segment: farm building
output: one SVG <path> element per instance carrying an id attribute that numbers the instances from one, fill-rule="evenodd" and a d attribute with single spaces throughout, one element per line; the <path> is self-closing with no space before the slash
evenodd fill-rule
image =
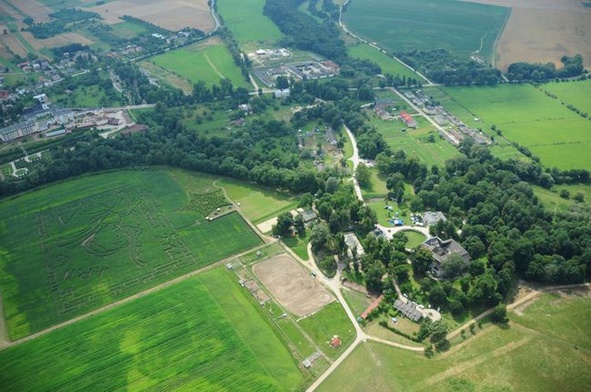
<path id="1" fill-rule="evenodd" d="M 416 304 L 412 302 L 405 302 L 401 299 L 397 299 L 394 303 L 394 307 L 399 311 L 406 317 L 416 322 L 422 318 L 422 312 L 418 309 Z"/>
<path id="2" fill-rule="evenodd" d="M 299 213 L 303 220 L 305 224 L 308 224 L 315 220 L 317 217 L 316 213 L 313 210 L 309 209 L 305 210 L 299 207 L 296 211 Z"/>
<path id="3" fill-rule="evenodd" d="M 408 127 L 412 128 L 416 128 L 417 124 L 415 119 L 405 111 L 401 111 L 400 114 L 400 118 Z"/>
<path id="4" fill-rule="evenodd" d="M 470 255 L 459 243 L 452 239 L 443 240 L 438 237 L 431 237 L 422 244 L 423 247 L 431 251 L 433 259 L 431 266 L 431 272 L 436 276 L 440 276 L 442 265 L 446 263 L 453 254 L 459 255 L 467 264 L 470 260 Z"/>
<path id="5" fill-rule="evenodd" d="M 384 297 L 383 295 L 380 295 L 377 299 L 368 306 L 366 310 L 362 313 L 360 317 L 365 320 L 368 316 L 373 310 L 379 306 Z"/>

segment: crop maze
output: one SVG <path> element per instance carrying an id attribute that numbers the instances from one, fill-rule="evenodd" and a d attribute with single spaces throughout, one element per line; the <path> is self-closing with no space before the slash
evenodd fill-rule
<path id="1" fill-rule="evenodd" d="M 61 318 L 70 317 L 82 310 L 99 306 L 148 286 L 152 286 L 167 277 L 178 276 L 178 271 L 199 265 L 156 197 L 147 190 L 124 186 L 38 212 L 35 217 L 49 286 L 57 315 Z"/>

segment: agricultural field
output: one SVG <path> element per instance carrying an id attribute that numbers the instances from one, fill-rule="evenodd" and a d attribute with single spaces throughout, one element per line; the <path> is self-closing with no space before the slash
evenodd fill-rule
<path id="1" fill-rule="evenodd" d="M 98 5 L 88 8 L 88 10 L 99 14 L 107 24 L 116 24 L 121 22 L 121 17 L 127 15 L 147 21 L 167 30 L 174 31 L 178 31 L 187 27 L 196 28 L 206 32 L 214 28 L 214 22 L 208 4 L 208 0 L 197 0 L 189 2 L 181 0 L 154 1 L 136 0 L 116 0 L 106 2 L 106 4 Z"/>
<path id="2" fill-rule="evenodd" d="M 354 58 L 365 59 L 373 61 L 381 67 L 383 75 L 384 74 L 388 73 L 395 76 L 400 74 L 400 77 L 405 76 L 408 78 L 412 78 L 421 79 L 418 75 L 396 60 L 380 51 L 365 44 L 358 43 L 357 45 L 347 47 L 347 51 L 350 56 Z"/>
<path id="3" fill-rule="evenodd" d="M 106 390 L 173 390 L 289 391 L 301 388 L 304 378 L 291 354 L 268 321 L 268 317 L 245 289 L 239 286 L 234 274 L 222 268 L 217 268 L 156 292 L 19 345 L 0 352 L 0 376 L 4 391 L 71 390 L 89 390 L 98 388 Z"/>
<path id="4" fill-rule="evenodd" d="M 151 287 L 257 245 L 262 242 L 237 213 L 230 213 L 210 222 L 205 221 L 206 209 L 215 209 L 228 203 L 219 192 L 187 192 L 165 172 L 148 171 L 138 172 L 124 171 L 85 177 L 52 186 L 0 203 L 0 256 L 0 281 L 10 339 L 15 340 Z"/>
<path id="5" fill-rule="evenodd" d="M 591 90 L 591 79 L 586 79 L 588 80 L 565 83 L 566 82 L 557 82 L 547 83 L 539 86 L 540 89 L 555 95 L 559 101 L 563 102 L 567 105 L 571 105 L 579 110 L 583 113 L 587 113 L 591 117 L 591 99 L 589 99 L 589 93 Z"/>
<path id="6" fill-rule="evenodd" d="M 111 26 L 113 33 L 118 36 L 124 39 L 131 39 L 143 34 L 147 33 L 149 31 L 143 26 L 135 23 L 129 22 L 121 22 L 123 23 L 118 23 Z"/>
<path id="7" fill-rule="evenodd" d="M 442 0 L 435 2 L 428 0 L 370 0 L 361 2 L 352 2 L 342 17 L 350 30 L 370 41 L 374 41 L 389 52 L 433 49 L 444 48 L 455 54 L 468 57 L 476 51 L 483 60 L 490 62 L 493 52 L 494 41 L 502 29 L 509 9 L 495 6 L 448 0 Z"/>
<path id="8" fill-rule="evenodd" d="M 249 220 L 256 224 L 261 223 L 283 212 L 286 212 L 296 208 L 297 204 L 297 200 L 289 195 L 260 186 L 241 182 L 229 179 L 222 179 L 217 184 L 225 189 L 230 200 L 235 203 L 240 203 L 240 209 Z"/>
<path id="9" fill-rule="evenodd" d="M 173 73 L 188 80 L 193 84 L 203 80 L 210 87 L 214 84 L 219 84 L 220 79 L 226 78 L 230 80 L 235 87 L 249 87 L 239 69 L 234 63 L 230 53 L 226 47 L 219 40 L 214 39 L 198 43 L 182 48 L 169 51 L 163 54 L 152 57 L 149 61 L 162 68 L 169 70 Z"/>
<path id="10" fill-rule="evenodd" d="M 422 117 L 415 117 L 418 124 L 417 129 L 406 129 L 406 127 L 402 122 L 397 120 L 387 121 L 379 119 L 375 113 L 371 111 L 370 116 L 370 124 L 376 127 L 376 130 L 384 135 L 384 139 L 394 151 L 399 150 L 404 150 L 409 157 L 415 157 L 429 166 L 437 165 L 442 167 L 446 160 L 460 155 L 456 148 L 441 138 L 435 128 Z M 430 142 L 429 137 L 432 133 L 434 136 L 434 141 Z"/>
<path id="11" fill-rule="evenodd" d="M 277 26 L 267 17 L 263 15 L 264 0 L 223 0 L 216 4 L 218 11 L 224 20 L 224 24 L 229 28 L 238 42 L 246 49 L 259 49 L 259 46 L 272 45 L 282 37 L 282 35 Z"/>
<path id="12" fill-rule="evenodd" d="M 360 345 L 317 390 L 322 391 L 353 391 L 364 390 L 370 384 L 373 391 L 407 390 L 412 391 L 557 391 L 584 391 L 591 381 L 591 371 L 588 365 L 590 360 L 591 334 L 591 299 L 588 293 L 570 296 L 545 294 L 536 302 L 518 313 L 510 312 L 511 321 L 506 329 L 489 324 L 476 331 L 475 335 L 467 334 L 466 342 L 455 345 L 448 351 L 431 359 L 419 354 L 371 342 Z M 395 372 L 385 370 L 396 368 Z"/>
<path id="13" fill-rule="evenodd" d="M 589 120 L 583 118 L 560 103 L 557 99 L 553 99 L 531 85 L 501 85 L 494 87 L 447 87 L 442 90 L 480 120 L 482 129 L 488 129 L 494 125 L 502 131 L 502 135 L 509 140 L 526 147 L 548 167 L 557 167 L 561 169 L 586 168 L 591 167 L 591 156 L 588 152 L 591 145 L 591 128 Z"/>
<path id="14" fill-rule="evenodd" d="M 335 359 L 353 342 L 356 333 L 354 328 L 341 305 L 337 302 L 333 302 L 314 314 L 298 321 L 298 323 L 304 330 L 314 341 L 330 358 Z M 330 346 L 330 339 L 336 335 L 342 340 L 342 346 L 336 350 Z"/>

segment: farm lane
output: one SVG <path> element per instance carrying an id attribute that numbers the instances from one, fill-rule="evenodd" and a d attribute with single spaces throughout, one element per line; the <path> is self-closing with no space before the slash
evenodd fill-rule
<path id="1" fill-rule="evenodd" d="M 172 285 L 179 283 L 197 275 L 226 264 L 230 261 L 262 248 L 268 246 L 271 242 L 267 242 L 238 254 L 228 257 L 217 262 L 191 272 L 143 291 L 107 305 L 69 320 L 15 341 L 9 342 L 0 342 L 0 351 L 10 347 L 18 345 L 47 334 L 55 330 L 60 329 L 69 325 L 114 308 L 137 299 L 161 290 Z M 279 241 L 273 238 L 273 242 Z"/>

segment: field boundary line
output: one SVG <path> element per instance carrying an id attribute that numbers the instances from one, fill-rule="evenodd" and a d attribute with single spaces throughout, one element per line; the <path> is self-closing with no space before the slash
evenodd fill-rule
<path id="1" fill-rule="evenodd" d="M 223 265 L 232 260 L 262 248 L 268 245 L 268 243 L 264 243 L 244 251 L 238 254 L 230 256 L 207 266 L 198 269 L 148 289 L 112 303 L 97 309 L 48 328 L 35 333 L 18 340 L 10 342 L 6 342 L 0 343 L 0 351 L 10 347 L 18 345 L 37 338 L 44 335 L 90 317 L 104 312 L 145 296 L 161 290 L 165 288 L 184 281 L 188 279 Z"/>

